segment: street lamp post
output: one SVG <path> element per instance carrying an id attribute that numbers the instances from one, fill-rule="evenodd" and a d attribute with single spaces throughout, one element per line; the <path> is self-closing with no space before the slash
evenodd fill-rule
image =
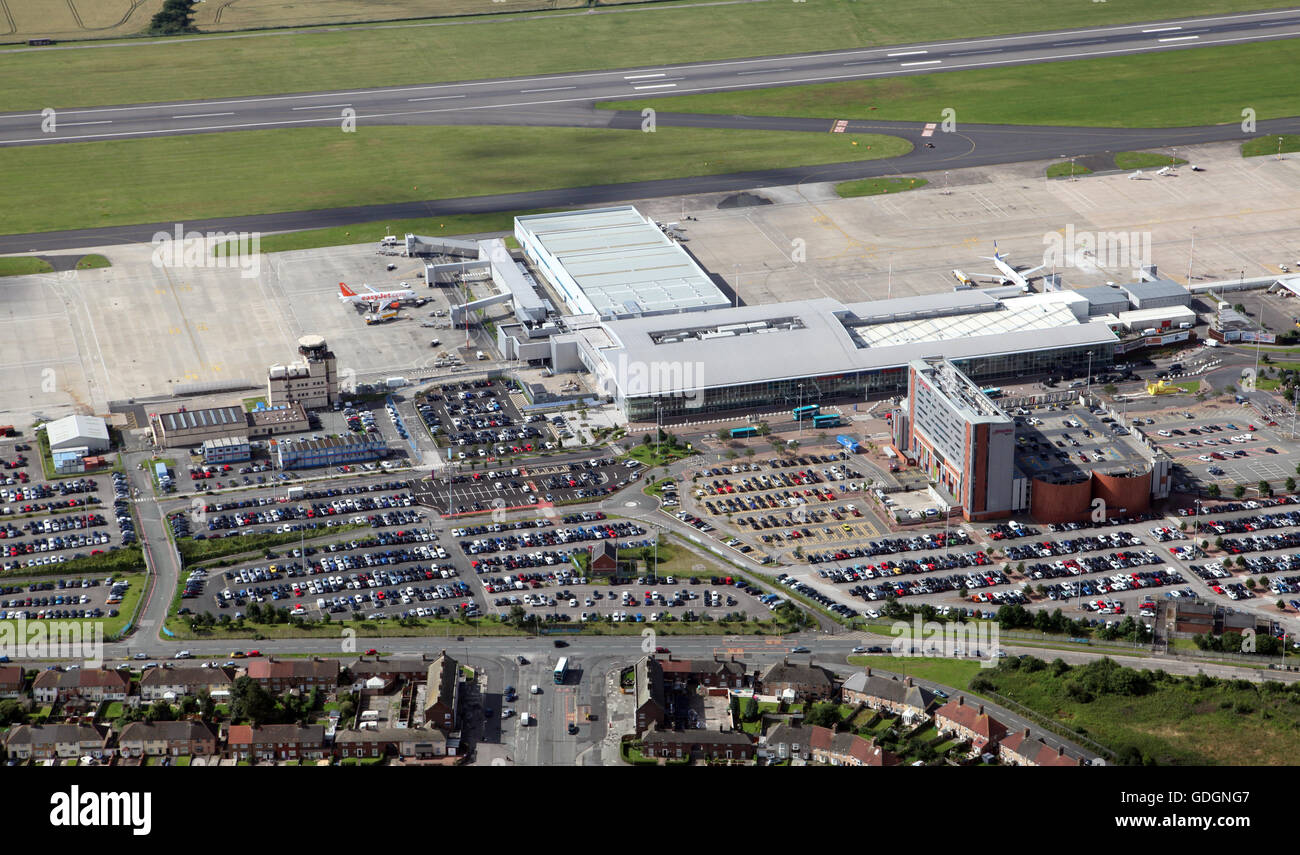
<path id="1" fill-rule="evenodd" d="M 802 431 L 802 426 L 803 422 L 802 415 L 799 411 L 802 407 L 802 394 L 803 384 L 799 383 L 797 387 L 798 389 L 798 394 L 796 412 L 796 420 L 798 428 L 798 435 L 801 439 Z"/>

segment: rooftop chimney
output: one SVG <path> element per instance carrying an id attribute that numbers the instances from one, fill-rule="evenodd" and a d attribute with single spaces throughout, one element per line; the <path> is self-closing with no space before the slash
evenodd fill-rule
<path id="1" fill-rule="evenodd" d="M 906 676 L 904 680 L 904 685 L 910 688 L 913 684 L 913 680 L 910 676 Z"/>

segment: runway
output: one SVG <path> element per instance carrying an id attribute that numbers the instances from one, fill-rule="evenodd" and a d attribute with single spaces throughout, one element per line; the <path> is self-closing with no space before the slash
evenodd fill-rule
<path id="1" fill-rule="evenodd" d="M 53 114 L 29 111 L 0 114 L 0 147 L 295 127 L 324 127 L 348 120 L 373 125 L 480 124 L 602 126 L 610 120 L 588 108 L 595 101 L 845 81 L 1180 50 L 1300 37 L 1300 10 L 1275 10 L 1157 22 L 812 53 L 600 71 L 354 90 L 286 94 L 193 101 L 62 109 L 52 104 Z"/>

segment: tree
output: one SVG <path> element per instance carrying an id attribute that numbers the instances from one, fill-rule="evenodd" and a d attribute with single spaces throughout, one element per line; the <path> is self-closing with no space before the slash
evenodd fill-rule
<path id="1" fill-rule="evenodd" d="M 241 676 L 235 680 L 232 690 L 231 701 L 231 713 L 234 718 L 246 718 L 255 726 L 272 721 L 276 711 L 275 699 L 257 682 L 246 676 Z"/>
<path id="2" fill-rule="evenodd" d="M 1247 490 L 1246 485 L 1239 484 L 1234 487 L 1233 492 L 1234 497 L 1239 499 L 1243 497 Z"/>
<path id="3" fill-rule="evenodd" d="M 1112 396 L 1116 395 L 1118 391 L 1118 387 L 1113 383 L 1107 383 L 1103 388 L 1105 394 Z"/>
<path id="4" fill-rule="evenodd" d="M 159 12 L 155 14 L 151 20 L 149 31 L 151 35 L 169 35 L 185 33 L 195 33 L 199 31 L 193 24 L 193 7 L 195 0 L 166 0 Z"/>
<path id="5" fill-rule="evenodd" d="M 1221 489 L 1217 483 L 1211 483 L 1207 489 L 1207 494 L 1212 498 L 1218 498 L 1221 494 Z"/>
<path id="6" fill-rule="evenodd" d="M 1288 477 L 1285 482 L 1285 488 L 1288 493 L 1294 493 L 1296 489 L 1296 485 L 1297 483 L 1295 477 Z"/>
<path id="7" fill-rule="evenodd" d="M 146 716 L 146 721 L 161 721 L 163 722 L 175 720 L 175 715 L 172 707 L 167 701 L 160 699 L 153 702 L 148 709 Z"/>
<path id="8" fill-rule="evenodd" d="M 27 721 L 27 714 L 19 700 L 15 699 L 5 699 L 0 702 L 0 726 L 8 726 L 14 724 L 20 724 Z"/>
<path id="9" fill-rule="evenodd" d="M 200 689 L 198 695 L 198 711 L 201 719 L 205 722 L 209 722 L 214 718 L 216 710 L 216 706 L 215 702 L 211 696 L 209 691 L 206 687 Z"/>
<path id="10" fill-rule="evenodd" d="M 1272 490 L 1271 486 L 1267 480 L 1261 479 L 1258 484 L 1258 490 L 1261 496 L 1268 496 L 1272 494 Z"/>

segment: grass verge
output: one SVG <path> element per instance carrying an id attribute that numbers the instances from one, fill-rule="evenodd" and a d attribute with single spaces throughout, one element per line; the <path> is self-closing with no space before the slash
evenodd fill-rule
<path id="1" fill-rule="evenodd" d="M 52 272 L 54 268 L 47 262 L 37 257 L 2 257 L 0 261 L 0 276 L 31 275 Z"/>
<path id="2" fill-rule="evenodd" d="M 920 188 L 929 183 L 926 178 L 872 178 L 839 183 L 835 187 L 835 192 L 842 198 L 880 195 L 907 191 Z"/>
<path id="3" fill-rule="evenodd" d="M 16 196 L 40 195 L 40 207 L 8 206 L 0 216 L 0 233 L 18 233 L 386 203 L 599 185 L 895 157 L 911 150 L 911 142 L 895 137 L 661 127 L 655 134 L 584 128 L 375 127 L 350 135 L 331 129 L 289 129 L 11 148 L 0 163 L 0 183 Z M 392 180 L 392 163 L 410 164 L 400 182 Z M 478 168 L 488 158 L 492 169 Z"/>
<path id="4" fill-rule="evenodd" d="M 112 266 L 110 261 L 104 256 L 100 254 L 88 254 L 79 259 L 75 266 L 77 270 L 83 270 L 107 268 Z"/>
<path id="5" fill-rule="evenodd" d="M 1242 144 L 1241 151 L 1243 157 L 1274 155 L 1279 152 L 1279 137 L 1281 141 L 1280 152 L 1291 152 L 1300 151 L 1300 135 L 1292 134 L 1290 135 L 1271 135 L 1250 140 Z"/>
<path id="6" fill-rule="evenodd" d="M 978 123 L 1112 127 L 1177 127 L 1216 124 L 1241 113 L 1241 92 L 1247 92 L 1259 119 L 1292 116 L 1298 112 L 1292 71 L 1300 62 L 1300 42 L 1289 40 L 1161 53 L 1029 65 L 1017 67 L 952 71 L 908 77 L 605 102 L 596 105 L 604 109 L 639 110 L 648 107 L 668 112 L 939 122 L 945 108 L 955 109 L 958 123 Z"/>
<path id="7" fill-rule="evenodd" d="M 1079 164 L 1068 161 L 1064 161 L 1048 165 L 1045 175 L 1049 178 L 1067 178 L 1073 176 L 1077 176 L 1091 174 L 1092 170 Z"/>

